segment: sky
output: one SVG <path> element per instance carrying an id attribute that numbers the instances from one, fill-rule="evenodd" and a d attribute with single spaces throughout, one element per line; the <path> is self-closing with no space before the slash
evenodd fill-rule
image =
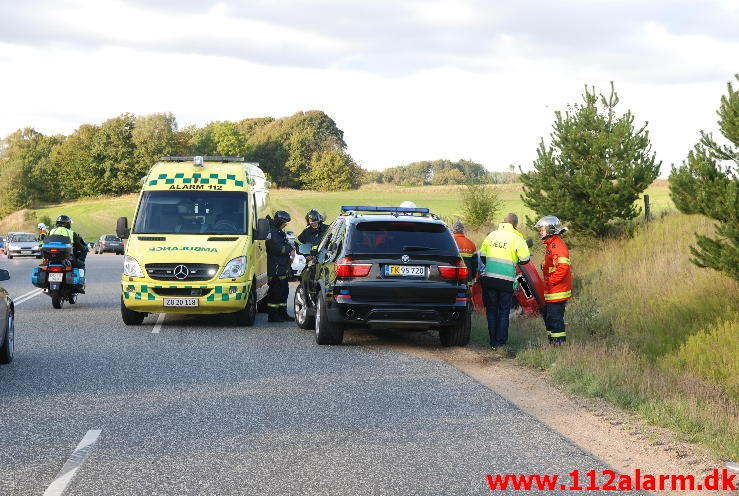
<path id="1" fill-rule="evenodd" d="M 586 84 L 606 93 L 612 80 L 621 99 L 620 110 L 632 110 L 638 126 L 646 122 L 664 176 L 672 163 L 681 163 L 698 138 L 699 130 L 715 131 L 720 98 L 739 69 L 739 0 L 497 0 L 249 0 L 239 1 L 179 0 L 0 0 L 0 137 L 26 126 L 45 134 L 70 133 L 83 123 L 98 123 L 127 111 L 137 115 L 172 111 L 180 126 L 261 116 L 283 117 L 302 110 L 323 110 L 344 130 L 349 153 L 365 168 L 379 169 L 421 160 L 470 158 L 493 170 L 506 170 L 511 163 L 530 169 L 540 139 L 549 140 L 555 111 L 579 101 Z"/>

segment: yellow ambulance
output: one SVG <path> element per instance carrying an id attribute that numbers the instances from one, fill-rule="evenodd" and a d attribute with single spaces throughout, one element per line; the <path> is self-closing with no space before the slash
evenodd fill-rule
<path id="1" fill-rule="evenodd" d="M 122 278 L 121 315 L 126 325 L 139 325 L 148 313 L 232 314 L 238 325 L 251 326 L 255 320 L 258 302 L 267 296 L 267 258 L 264 241 L 268 233 L 269 184 L 258 164 L 245 162 L 242 157 L 164 157 L 153 166 L 145 178 L 132 224 L 124 216 L 118 219 L 116 232 L 120 238 L 126 239 L 124 266 Z"/>

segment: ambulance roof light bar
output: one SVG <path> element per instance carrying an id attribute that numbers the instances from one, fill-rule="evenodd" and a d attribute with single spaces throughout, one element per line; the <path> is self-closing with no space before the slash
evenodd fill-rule
<path id="1" fill-rule="evenodd" d="M 204 162 L 216 162 L 227 163 L 232 162 L 241 163 L 245 162 L 244 157 L 228 156 L 162 156 L 159 161 L 166 162 L 192 162 L 196 166 L 202 166 Z"/>

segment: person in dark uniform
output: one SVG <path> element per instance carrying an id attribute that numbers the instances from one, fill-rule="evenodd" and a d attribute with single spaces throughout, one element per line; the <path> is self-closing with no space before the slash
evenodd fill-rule
<path id="1" fill-rule="evenodd" d="M 320 241 L 325 233 L 328 229 L 328 225 L 324 223 L 324 217 L 317 210 L 313 209 L 306 213 L 305 219 L 307 227 L 301 232 L 297 239 L 301 244 L 310 243 L 312 247 L 312 250 L 316 250 Z"/>
<path id="2" fill-rule="evenodd" d="M 275 212 L 274 217 L 270 219 L 271 228 L 266 241 L 266 247 L 268 258 L 268 285 L 269 289 L 267 301 L 269 322 L 284 322 L 294 320 L 287 313 L 287 301 L 289 293 L 289 287 L 288 278 L 291 272 L 291 260 L 294 255 L 294 248 L 287 238 L 284 228 L 291 218 L 287 212 L 279 210 Z"/>

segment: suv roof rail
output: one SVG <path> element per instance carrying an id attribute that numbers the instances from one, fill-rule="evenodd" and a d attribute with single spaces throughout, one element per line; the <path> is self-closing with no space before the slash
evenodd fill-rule
<path id="1" fill-rule="evenodd" d="M 193 163 L 212 162 L 245 162 L 245 157 L 229 156 L 162 156 L 159 161 L 170 162 L 181 162 L 192 161 Z"/>
<path id="2" fill-rule="evenodd" d="M 389 213 L 397 216 L 400 214 L 420 214 L 423 216 L 430 216 L 434 218 L 438 218 L 433 214 L 432 214 L 428 208 L 423 208 L 419 207 L 415 208 L 404 207 L 384 206 L 351 206 L 346 205 L 339 207 L 343 215 L 352 215 L 356 216 L 358 212 Z"/>

